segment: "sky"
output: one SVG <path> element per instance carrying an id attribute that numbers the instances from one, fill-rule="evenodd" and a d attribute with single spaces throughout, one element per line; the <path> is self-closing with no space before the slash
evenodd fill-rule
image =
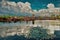
<path id="1" fill-rule="evenodd" d="M 2 0 L 0 0 L 0 15 L 3 14 L 5 15 L 5 14 L 9 14 L 9 15 L 18 15 L 21 16 L 21 15 L 25 15 L 26 17 L 27 15 L 31 15 L 32 13 L 35 13 L 36 15 L 41 15 L 36 13 L 41 13 L 41 10 L 44 9 L 43 11 L 45 10 L 46 11 L 45 9 L 48 9 L 48 7 L 47 6 L 51 7 L 52 6 L 52 9 L 53 7 L 57 8 L 57 7 L 60 7 L 60 0 L 4 0 L 4 2 L 2 2 Z M 6 3 L 7 3 L 7 4 Z M 51 4 L 51 5 L 50 5 Z M 50 6 L 49 6 L 50 5 Z"/>
<path id="2" fill-rule="evenodd" d="M 19 2 L 25 2 L 23 3 L 27 2 L 31 3 L 31 5 L 32 9 L 36 9 L 37 10 L 47 8 L 47 6 L 46 8 L 47 4 L 52 3 L 57 7 L 60 7 L 60 0 L 9 0 L 7 1 Z"/>
<path id="3" fill-rule="evenodd" d="M 38 10 L 44 8 L 48 8 L 46 6 L 48 5 L 46 4 L 53 3 L 56 7 L 60 7 L 60 0 L 10 0 L 8 1 L 13 1 L 17 2 L 21 1 L 22 2 L 27 2 L 31 3 L 32 10 L 33 9 L 37 9 Z"/>

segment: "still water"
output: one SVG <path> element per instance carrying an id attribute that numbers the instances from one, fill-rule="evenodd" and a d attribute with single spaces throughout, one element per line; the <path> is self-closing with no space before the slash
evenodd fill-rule
<path id="1" fill-rule="evenodd" d="M 12 26 L 22 26 L 31 25 L 32 23 L 32 21 L 28 21 L 28 24 L 26 21 L 22 21 L 20 22 L 15 22 L 17 23 L 12 22 L 10 23 L 6 22 L 2 23 L 4 22 L 0 22 L 0 27 L 3 26 L 4 27 L 5 26 L 9 26 L 7 27 Z"/>
<path id="2" fill-rule="evenodd" d="M 53 25 L 54 26 L 60 26 L 60 21 L 58 20 L 35 20 L 34 23 L 34 25 L 38 25 L 47 26 Z M 19 22 L 15 22 L 17 23 L 12 22 L 10 23 L 6 22 L 2 23 L 4 22 L 0 22 L 0 27 L 4 26 L 3 27 L 9 26 L 7 27 L 14 26 L 28 26 L 26 25 L 30 26 L 28 25 L 33 25 L 32 22 L 33 21 L 27 21 L 29 22 L 23 21 Z"/>
<path id="3" fill-rule="evenodd" d="M 4 22 L 0 22 L 0 27 L 18 27 L 16 26 L 21 27 L 19 26 L 23 27 L 27 26 L 31 27 L 32 26 L 37 27 L 37 26 L 49 29 L 51 32 L 52 33 L 54 33 L 54 30 L 60 30 L 60 20 L 35 20 L 33 25 L 32 22 L 33 21 L 27 21 L 29 22 L 24 21 L 13 23 L 15 22 L 7 23 L 9 22 L 2 23 Z"/>

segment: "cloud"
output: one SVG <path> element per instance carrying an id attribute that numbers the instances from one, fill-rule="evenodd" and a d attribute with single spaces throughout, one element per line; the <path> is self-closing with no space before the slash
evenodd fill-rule
<path id="1" fill-rule="evenodd" d="M 19 13 L 20 11 L 19 7 L 18 7 L 17 3 L 13 2 L 6 1 L 2 1 L 1 3 L 3 10 L 6 9 L 8 10 L 6 11 L 13 11 L 13 13 Z"/>
<path id="2" fill-rule="evenodd" d="M 46 6 L 50 9 L 53 8 L 55 8 L 54 4 L 51 3 Z"/>
<path id="3" fill-rule="evenodd" d="M 8 12 L 12 12 L 16 14 L 16 13 L 26 13 L 33 14 L 37 15 L 38 13 L 38 16 L 49 16 L 53 13 L 50 13 L 52 12 L 55 13 L 53 12 L 58 12 L 60 9 L 55 7 L 54 4 L 51 3 L 47 5 L 48 9 L 41 9 L 37 11 L 38 10 L 34 10 L 31 8 L 31 4 L 28 2 L 22 3 L 24 2 L 16 2 L 18 3 L 6 1 L 3 0 L 1 3 L 3 10 L 2 8 L 2 12 L 4 9 L 7 9 Z M 1 9 L 0 8 L 0 10 L 1 10 Z M 6 13 L 7 13 L 7 12 L 6 11 Z M 23 14 L 23 15 L 24 15 L 25 14 Z"/>
<path id="4" fill-rule="evenodd" d="M 31 5 L 29 2 L 24 2 L 26 3 L 20 2 L 17 3 L 13 2 L 5 1 L 3 0 L 1 4 L 3 9 L 4 8 L 5 8 L 9 10 L 12 10 L 19 13 L 19 12 L 26 13 L 31 13 L 32 12 Z"/>
<path id="5" fill-rule="evenodd" d="M 16 6 L 18 5 L 14 2 L 7 2 L 7 4 L 12 6 Z"/>
<path id="6" fill-rule="evenodd" d="M 52 14 L 56 15 L 60 15 L 60 8 L 55 7 L 54 4 L 51 3 L 46 6 L 49 8 L 45 9 L 41 9 L 37 12 L 41 15 L 39 16 L 51 16 Z"/>
<path id="7" fill-rule="evenodd" d="M 31 9 L 30 3 L 28 2 L 24 3 L 22 2 L 18 2 L 17 4 L 21 10 L 21 12 L 29 12 Z"/>

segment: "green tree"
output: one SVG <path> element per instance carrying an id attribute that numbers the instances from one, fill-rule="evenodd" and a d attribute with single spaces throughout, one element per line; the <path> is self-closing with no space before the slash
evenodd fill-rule
<path id="1" fill-rule="evenodd" d="M 30 29 L 29 38 L 34 38 L 38 40 L 46 38 L 50 37 L 49 36 L 47 32 L 49 30 L 45 29 L 44 29 L 40 27 L 33 27 Z"/>

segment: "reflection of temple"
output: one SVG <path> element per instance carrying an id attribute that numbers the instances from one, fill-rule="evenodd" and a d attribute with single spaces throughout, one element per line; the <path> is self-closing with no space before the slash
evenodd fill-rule
<path id="1" fill-rule="evenodd" d="M 33 21 L 35 20 L 35 16 L 36 15 L 32 14 L 32 24 L 36 23 Z"/>
<path id="2" fill-rule="evenodd" d="M 3 27 L 5 28 L 0 27 L 1 32 L 0 35 L 1 36 L 3 37 L 16 35 L 23 35 L 28 36 L 30 27 L 26 26 L 18 26 L 20 27 L 16 26 L 14 27 L 9 28 L 11 27 Z"/>

